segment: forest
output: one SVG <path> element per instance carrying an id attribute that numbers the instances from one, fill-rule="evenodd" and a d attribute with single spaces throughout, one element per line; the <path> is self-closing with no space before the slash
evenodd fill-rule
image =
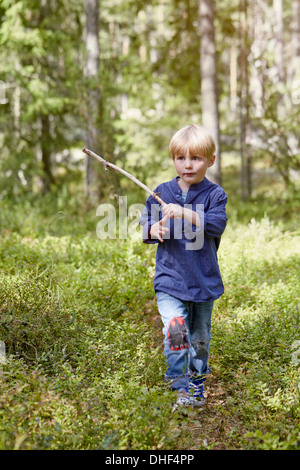
<path id="1" fill-rule="evenodd" d="M 300 0 L 0 0 L 0 450 L 154 450 L 300 450 L 299 397 L 300 338 L 299 334 L 300 200 Z M 168 146 L 173 133 L 186 124 L 202 124 L 209 129 L 217 144 L 216 161 L 207 174 L 208 179 L 222 186 L 228 195 L 228 221 L 217 255 L 226 292 L 214 304 L 209 375 L 205 389 L 206 405 L 198 409 L 173 410 L 173 395 L 164 383 L 165 365 L 162 342 L 162 326 L 153 288 L 156 246 L 143 244 L 137 221 L 148 194 L 125 175 L 104 166 L 82 151 L 85 147 L 138 178 L 152 190 L 176 175 Z M 116 230 L 98 235 L 104 206 L 114 208 Z M 120 217 L 123 213 L 130 229 L 125 237 Z"/>

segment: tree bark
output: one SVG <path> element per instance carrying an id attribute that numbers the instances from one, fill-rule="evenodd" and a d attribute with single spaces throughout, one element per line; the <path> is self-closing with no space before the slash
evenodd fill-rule
<path id="1" fill-rule="evenodd" d="M 251 94 L 253 113 L 255 118 L 262 118 L 264 114 L 264 71 L 266 68 L 266 60 L 264 57 L 264 52 L 267 47 L 267 40 L 264 33 L 265 11 L 266 7 L 265 0 L 256 0 L 251 4 L 253 20 L 252 18 L 251 32 L 253 40 L 251 42 L 251 49 L 252 61 L 250 87 L 250 96 Z"/>
<path id="2" fill-rule="evenodd" d="M 247 198 L 251 196 L 252 188 L 252 167 L 250 147 L 249 143 L 251 130 L 250 123 L 250 104 L 249 81 L 248 59 L 250 50 L 248 45 L 249 41 L 248 16 L 248 0 L 243 0 L 240 5 L 240 13 L 241 17 L 240 22 L 240 29 L 241 33 L 240 40 L 240 113 L 241 141 L 241 197 L 243 201 Z"/>
<path id="3" fill-rule="evenodd" d="M 300 65 L 300 0 L 293 0 L 293 5 L 292 3 L 293 11 L 292 29 L 291 50 L 291 63 L 289 68 L 290 70 L 290 80 L 293 82 L 294 79 L 300 78 L 300 76 L 297 77 L 297 71 L 299 75 Z"/>
<path id="4" fill-rule="evenodd" d="M 99 67 L 100 63 L 99 56 L 99 0 L 85 0 L 86 29 L 85 41 L 86 47 L 86 56 L 85 77 L 87 80 L 87 117 L 86 144 L 88 148 L 92 148 L 99 151 L 99 130 L 97 124 L 100 95 L 98 82 L 99 78 Z M 95 171 L 93 159 L 88 154 L 86 157 L 86 170 L 85 191 L 87 198 L 92 198 L 96 197 L 98 188 L 97 188 Z"/>
<path id="5" fill-rule="evenodd" d="M 50 125 L 49 114 L 41 114 L 39 118 L 40 120 L 40 149 L 43 172 L 41 179 L 42 181 L 42 190 L 43 194 L 48 193 L 51 189 L 51 184 L 54 184 L 54 178 L 52 170 L 51 159 L 51 146 Z M 40 5 L 39 24 L 40 26 L 46 17 L 47 19 L 49 5 L 48 5 L 46 0 L 42 0 Z M 16 115 L 19 112 L 16 110 L 15 118 L 18 119 Z"/>
<path id="6" fill-rule="evenodd" d="M 41 157 L 43 169 L 42 181 L 43 187 L 42 189 L 44 194 L 50 191 L 50 185 L 54 183 L 54 178 L 52 173 L 51 162 L 51 155 L 50 144 L 51 140 L 49 127 L 50 129 L 49 116 L 47 115 L 42 115 L 40 119 L 41 119 L 41 136 L 40 140 L 41 144 Z"/>
<path id="7" fill-rule="evenodd" d="M 221 163 L 220 140 L 219 119 L 218 98 L 217 75 L 217 59 L 214 28 L 215 8 L 215 4 L 214 0 L 199 0 L 200 37 L 200 59 L 201 81 L 202 117 L 202 124 L 211 132 L 216 144 L 216 160 L 214 165 L 208 169 L 207 175 L 210 180 L 221 185 Z"/>
<path id="8" fill-rule="evenodd" d="M 283 31 L 283 9 L 282 0 L 273 0 L 274 22 L 274 28 L 275 50 L 275 62 L 277 69 L 277 76 L 279 84 L 283 84 L 285 80 L 284 65 L 284 54 Z"/>
<path id="9" fill-rule="evenodd" d="M 235 40 L 232 40 L 232 42 L 230 50 L 230 108 L 231 112 L 235 115 L 237 108 L 237 52 L 237 45 Z"/>
<path id="10" fill-rule="evenodd" d="M 278 89 L 277 93 L 278 99 L 277 112 L 279 117 L 284 118 L 283 86 L 285 82 L 284 57 L 283 27 L 283 9 L 282 0 L 273 0 L 274 24 L 275 53 L 274 57 L 275 59 L 275 65 L 277 73 L 277 81 Z"/>

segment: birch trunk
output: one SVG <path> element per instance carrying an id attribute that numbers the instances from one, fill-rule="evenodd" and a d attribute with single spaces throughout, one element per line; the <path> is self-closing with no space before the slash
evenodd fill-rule
<path id="1" fill-rule="evenodd" d="M 87 117 L 86 144 L 88 148 L 98 149 L 99 145 L 99 130 L 97 125 L 99 104 L 100 96 L 98 83 L 99 75 L 99 0 L 85 0 L 86 30 L 85 42 L 86 46 L 86 58 L 85 77 L 87 80 Z M 86 157 L 86 172 L 85 191 L 87 198 L 96 197 L 97 189 L 95 171 L 93 159 L 88 154 Z"/>
<path id="2" fill-rule="evenodd" d="M 274 53 L 276 72 L 277 70 L 277 81 L 278 89 L 277 93 L 278 99 L 278 103 L 277 110 L 279 117 L 283 118 L 284 114 L 283 93 L 283 86 L 285 82 L 284 61 L 284 53 L 283 30 L 283 9 L 282 0 L 273 0 L 274 24 L 275 54 Z"/>
<path id="3" fill-rule="evenodd" d="M 210 180 L 221 185 L 221 167 L 219 119 L 218 99 L 217 80 L 217 59 L 214 30 L 215 4 L 214 0 L 199 0 L 200 37 L 200 58 L 201 80 L 202 116 L 202 123 L 212 134 L 217 146 L 215 163 L 212 167 L 208 169 L 207 175 Z"/>
<path id="4" fill-rule="evenodd" d="M 252 167 L 250 147 L 250 134 L 251 130 L 250 123 L 250 115 L 249 72 L 249 48 L 248 5 L 248 0 L 243 0 L 240 5 L 240 29 L 241 33 L 240 42 L 240 115 L 241 137 L 241 195 L 243 202 L 247 197 L 251 197 L 252 187 Z"/>
<path id="5" fill-rule="evenodd" d="M 296 79 L 300 80 L 300 0 L 293 0 L 293 12 L 292 29 L 291 52 L 290 78 L 292 82 Z"/>

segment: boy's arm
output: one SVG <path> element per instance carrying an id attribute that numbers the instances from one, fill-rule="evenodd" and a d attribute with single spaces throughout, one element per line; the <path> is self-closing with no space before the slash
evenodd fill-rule
<path id="1" fill-rule="evenodd" d="M 139 222 L 143 227 L 142 238 L 144 243 L 150 244 L 157 243 L 162 240 L 162 235 L 168 231 L 167 227 L 162 227 L 166 220 L 159 220 L 160 206 L 151 195 L 147 201 L 143 211 Z"/>
<path id="2" fill-rule="evenodd" d="M 169 204 L 163 207 L 163 211 L 164 215 L 167 215 L 171 218 L 186 219 L 197 228 L 204 229 L 208 236 L 216 237 L 220 237 L 224 231 L 227 223 L 226 207 L 227 201 L 227 195 L 223 189 L 220 187 L 211 196 L 208 208 L 203 212 L 202 210 L 203 217 L 200 217 L 200 213 L 176 204 Z"/>
<path id="3" fill-rule="evenodd" d="M 223 189 L 219 188 L 211 197 L 210 203 L 208 208 L 204 214 L 204 228 L 207 235 L 213 237 L 220 237 L 223 233 L 226 227 L 227 221 L 226 209 L 227 199 L 227 195 Z"/>
<path id="4" fill-rule="evenodd" d="M 189 222 L 199 228 L 201 224 L 199 214 L 196 212 L 190 209 L 181 206 L 176 204 L 171 203 L 163 207 L 163 214 L 171 218 L 181 219 L 183 218 L 189 221 Z"/>
<path id="5" fill-rule="evenodd" d="M 202 209 L 200 213 L 173 203 L 164 206 L 163 211 L 163 218 L 159 222 L 159 217 L 160 205 L 150 196 L 148 199 L 140 220 L 140 224 L 143 225 L 143 239 L 144 243 L 157 243 L 162 240 L 162 236 L 169 230 L 164 225 L 168 218 L 183 218 L 190 222 L 197 229 L 204 230 L 209 237 L 219 238 L 224 231 L 227 223 L 227 217 L 225 208 L 227 201 L 227 195 L 220 186 L 217 191 L 215 191 L 211 194 L 209 203 L 205 213 Z"/>
<path id="6" fill-rule="evenodd" d="M 164 226 L 169 217 L 168 215 L 165 215 L 161 220 L 155 223 L 150 227 L 149 231 L 149 235 L 151 239 L 157 239 L 161 242 L 164 242 L 163 237 L 169 230 L 168 228 Z"/>

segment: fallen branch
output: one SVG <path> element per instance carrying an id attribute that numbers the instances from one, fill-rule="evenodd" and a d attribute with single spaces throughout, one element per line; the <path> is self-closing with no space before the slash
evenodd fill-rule
<path id="1" fill-rule="evenodd" d="M 167 205 L 166 204 L 159 196 L 148 187 L 132 175 L 121 168 L 105 160 L 101 157 L 92 151 L 84 147 L 83 152 L 99 161 L 99 162 L 104 165 L 106 172 L 109 166 L 110 167 L 121 173 L 130 179 L 142 188 L 147 192 L 154 198 L 163 206 Z"/>

